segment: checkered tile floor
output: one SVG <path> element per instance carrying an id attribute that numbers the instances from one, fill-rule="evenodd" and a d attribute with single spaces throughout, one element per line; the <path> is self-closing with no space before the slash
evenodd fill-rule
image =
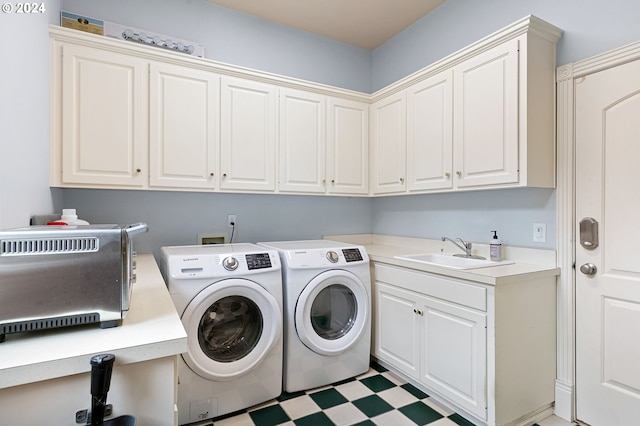
<path id="1" fill-rule="evenodd" d="M 199 426 L 266 426 L 280 425 L 293 426 L 355 425 L 410 426 L 419 425 L 442 426 L 470 426 L 474 425 L 457 414 L 433 401 L 428 395 L 398 378 L 375 363 L 366 374 L 331 385 L 303 392 L 285 393 L 277 399 L 246 410 L 197 424 Z"/>

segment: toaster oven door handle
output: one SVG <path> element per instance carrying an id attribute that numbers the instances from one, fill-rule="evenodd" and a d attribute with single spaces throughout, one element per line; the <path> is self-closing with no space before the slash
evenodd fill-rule
<path id="1" fill-rule="evenodd" d="M 147 232 L 148 230 L 148 225 L 145 223 L 140 222 L 140 223 L 128 225 L 124 228 L 124 230 L 127 234 L 130 237 Z"/>

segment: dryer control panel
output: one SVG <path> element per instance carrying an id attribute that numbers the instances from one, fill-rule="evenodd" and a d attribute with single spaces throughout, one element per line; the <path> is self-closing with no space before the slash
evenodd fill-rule
<path id="1" fill-rule="evenodd" d="M 283 258 L 289 268 L 307 268 L 338 267 L 342 265 L 362 263 L 368 262 L 369 258 L 363 248 L 354 247 L 352 248 L 318 249 L 294 250 L 288 251 Z"/>
<path id="2" fill-rule="evenodd" d="M 350 248 L 352 249 L 342 249 L 343 254 L 346 261 L 347 262 L 351 262 L 362 261 L 363 259 L 362 253 L 361 253 L 359 249 L 355 248 Z"/>

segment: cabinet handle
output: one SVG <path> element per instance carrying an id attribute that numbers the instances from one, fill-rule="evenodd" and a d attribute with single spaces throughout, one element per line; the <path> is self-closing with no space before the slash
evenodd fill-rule
<path id="1" fill-rule="evenodd" d="M 400 183 L 403 183 L 404 182 L 404 178 L 402 177 L 400 177 Z"/>
<path id="2" fill-rule="evenodd" d="M 335 179 L 332 179 L 331 182 L 332 185 L 335 184 Z"/>
<path id="3" fill-rule="evenodd" d="M 213 177 L 214 175 L 213 171 L 212 173 L 211 171 L 210 176 Z"/>
<path id="4" fill-rule="evenodd" d="M 227 175 L 225 172 L 223 175 L 223 178 L 226 178 L 227 176 Z"/>
<path id="5" fill-rule="evenodd" d="M 445 172 L 444 176 L 447 178 L 451 177 L 450 176 L 450 173 L 449 172 Z"/>
<path id="6" fill-rule="evenodd" d="M 136 173 L 141 173 L 141 169 L 139 168 L 137 168 L 136 171 Z"/>
<path id="7" fill-rule="evenodd" d="M 462 174 L 462 172 L 458 170 L 457 172 L 456 170 L 456 174 L 459 176 L 463 175 Z"/>

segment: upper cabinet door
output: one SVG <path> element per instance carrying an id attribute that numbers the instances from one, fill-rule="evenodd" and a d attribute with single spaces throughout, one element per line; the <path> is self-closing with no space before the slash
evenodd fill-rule
<path id="1" fill-rule="evenodd" d="M 165 63 L 151 62 L 150 67 L 150 186 L 190 188 L 215 189 L 219 125 L 219 91 L 220 77 L 213 73 Z"/>
<path id="2" fill-rule="evenodd" d="M 275 191 L 275 182 L 276 124 L 277 92 L 275 86 L 259 82 L 223 76 L 221 80 L 221 174 L 220 188 L 226 190 Z"/>
<path id="3" fill-rule="evenodd" d="M 345 194 L 364 195 L 368 194 L 369 166 L 369 104 L 365 103 L 332 97 L 328 101 L 327 167 L 328 192 L 334 194 Z"/>
<path id="4" fill-rule="evenodd" d="M 140 187 L 146 184 L 148 173 L 147 146 L 148 142 L 147 95 L 144 63 L 140 58 L 77 45 L 63 45 L 62 50 L 62 86 L 61 90 L 62 148 L 62 183 L 132 187 Z"/>
<path id="5" fill-rule="evenodd" d="M 407 186 L 409 191 L 444 189 L 451 189 L 453 184 L 452 171 L 452 151 L 453 143 L 452 139 L 453 113 L 452 107 L 453 87 L 453 74 L 451 70 L 447 70 L 407 88 Z"/>
<path id="6" fill-rule="evenodd" d="M 519 64 L 518 39 L 513 39 L 467 60 L 454 67 L 454 160 L 455 182 L 457 187 L 518 183 L 518 78 Z"/>
<path id="7" fill-rule="evenodd" d="M 373 193 L 378 194 L 404 192 L 406 188 L 405 182 L 406 168 L 406 96 L 404 90 L 376 102 L 372 106 L 372 165 L 371 176 Z"/>
<path id="8" fill-rule="evenodd" d="M 325 188 L 326 106 L 326 96 L 290 89 L 280 89 L 279 126 L 279 147 L 280 151 L 279 172 L 279 190 L 288 192 L 325 193 Z"/>

